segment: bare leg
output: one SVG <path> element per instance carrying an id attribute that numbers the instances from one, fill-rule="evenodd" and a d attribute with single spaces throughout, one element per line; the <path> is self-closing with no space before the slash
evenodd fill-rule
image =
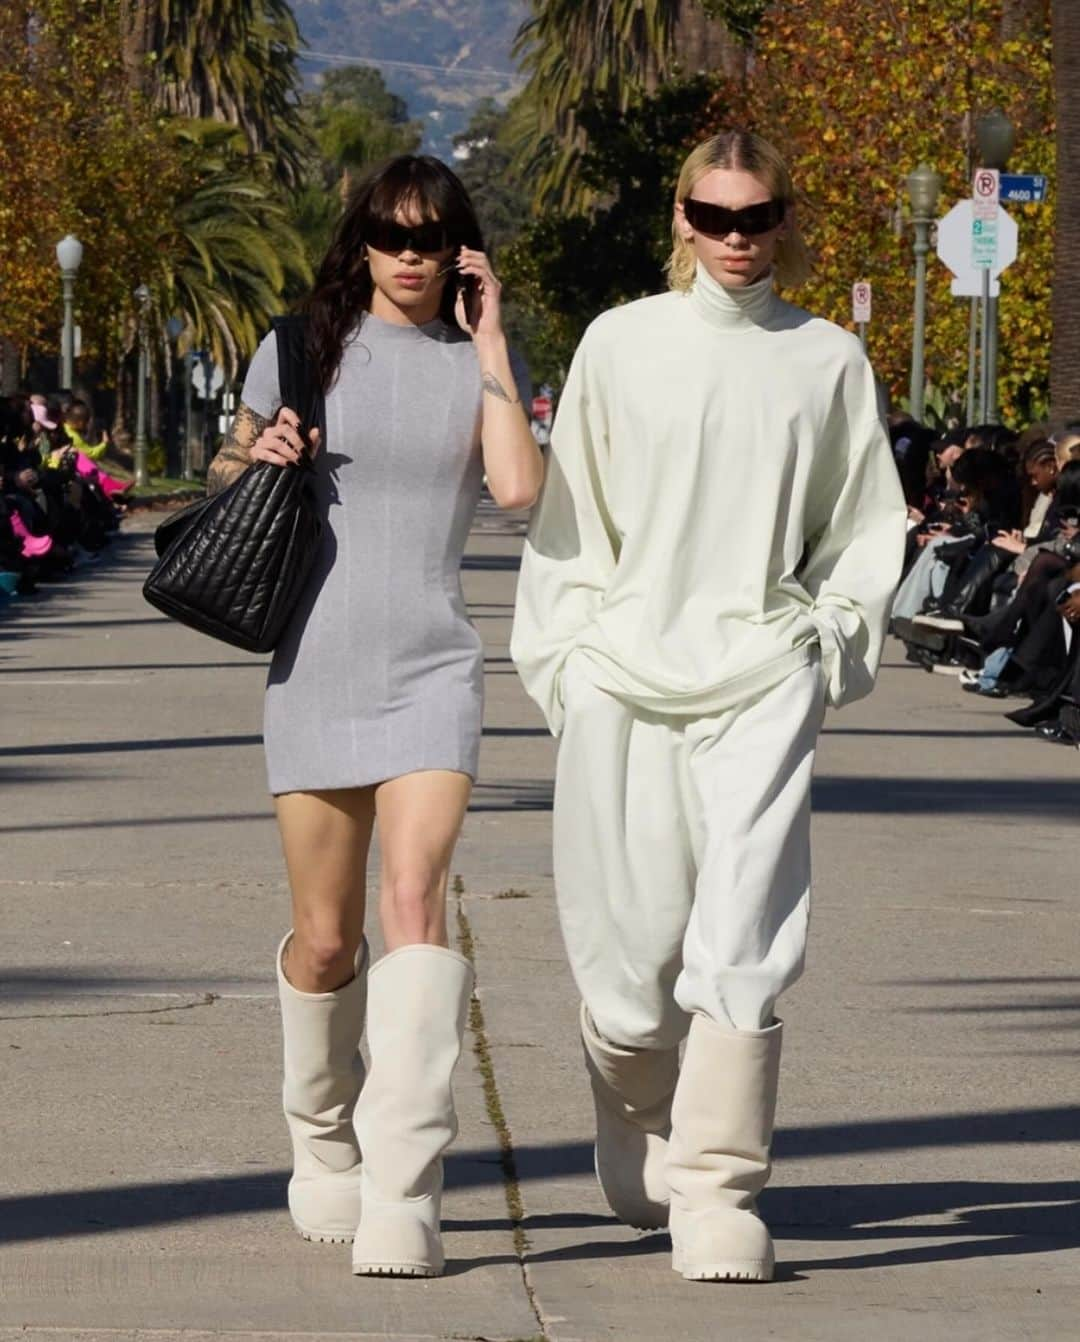
<path id="1" fill-rule="evenodd" d="M 450 862 L 468 806 L 472 784 L 468 775 L 447 771 L 427 771 L 408 774 L 380 785 L 375 791 L 375 805 L 381 853 L 380 916 L 387 953 L 403 946 L 421 944 L 447 947 L 446 894 Z"/>
<path id="2" fill-rule="evenodd" d="M 355 955 L 363 936 L 366 890 L 366 867 L 375 814 L 374 788 L 282 794 L 274 799 L 292 894 L 293 934 L 287 948 L 284 968 L 288 981 L 300 992 L 319 993 L 336 991 L 353 977 Z"/>

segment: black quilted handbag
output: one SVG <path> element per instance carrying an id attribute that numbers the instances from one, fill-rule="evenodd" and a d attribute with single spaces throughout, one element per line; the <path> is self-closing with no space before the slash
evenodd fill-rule
<path id="1" fill-rule="evenodd" d="M 313 492 L 313 467 L 306 453 L 298 466 L 280 467 L 268 462 L 255 462 L 229 487 L 178 512 L 159 526 L 154 537 L 158 560 L 142 588 L 146 600 L 172 618 L 210 636 L 249 651 L 264 653 L 274 648 L 305 585 L 321 542 L 322 526 Z M 325 406 L 309 374 L 303 318 L 285 317 L 274 320 L 282 403 L 296 410 L 305 434 L 318 424 L 325 446 Z"/>

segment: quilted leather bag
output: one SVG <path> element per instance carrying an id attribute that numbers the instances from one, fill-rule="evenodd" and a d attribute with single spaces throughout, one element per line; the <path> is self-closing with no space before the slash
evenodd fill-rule
<path id="1" fill-rule="evenodd" d="M 313 492 L 314 469 L 306 453 L 298 466 L 280 467 L 268 462 L 256 462 L 224 491 L 195 503 L 168 518 L 157 530 L 154 543 L 159 558 L 142 589 L 147 601 L 172 618 L 210 636 L 252 652 L 264 653 L 274 649 L 305 585 L 321 542 L 322 526 Z M 296 410 L 305 436 L 317 424 L 325 446 L 325 406 L 309 374 L 303 318 L 285 317 L 274 320 L 282 403 Z"/>

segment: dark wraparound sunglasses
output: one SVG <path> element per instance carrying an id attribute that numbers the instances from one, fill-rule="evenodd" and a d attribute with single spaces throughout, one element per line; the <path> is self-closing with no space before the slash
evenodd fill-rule
<path id="1" fill-rule="evenodd" d="M 437 253 L 452 246 L 444 224 L 436 220 L 408 226 L 395 221 L 370 220 L 366 230 L 368 244 L 379 251 L 395 254 L 408 250 L 420 253 Z"/>
<path id="2" fill-rule="evenodd" d="M 701 201 L 689 196 L 683 202 L 685 217 L 693 228 L 709 236 L 722 237 L 735 233 L 747 237 L 762 235 L 778 227 L 784 220 L 786 210 L 785 201 L 775 199 L 741 209 L 734 209 Z"/>

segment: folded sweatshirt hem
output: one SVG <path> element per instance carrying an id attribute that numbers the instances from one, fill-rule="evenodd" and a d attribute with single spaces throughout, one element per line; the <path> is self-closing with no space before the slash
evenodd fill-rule
<path id="1" fill-rule="evenodd" d="M 632 672 L 589 647 L 579 645 L 570 655 L 593 686 L 633 706 L 648 712 L 670 716 L 704 717 L 731 709 L 773 688 L 793 673 L 817 660 L 820 654 L 817 641 L 808 641 L 776 658 L 709 686 L 687 690 L 648 684 L 636 679 Z"/>

